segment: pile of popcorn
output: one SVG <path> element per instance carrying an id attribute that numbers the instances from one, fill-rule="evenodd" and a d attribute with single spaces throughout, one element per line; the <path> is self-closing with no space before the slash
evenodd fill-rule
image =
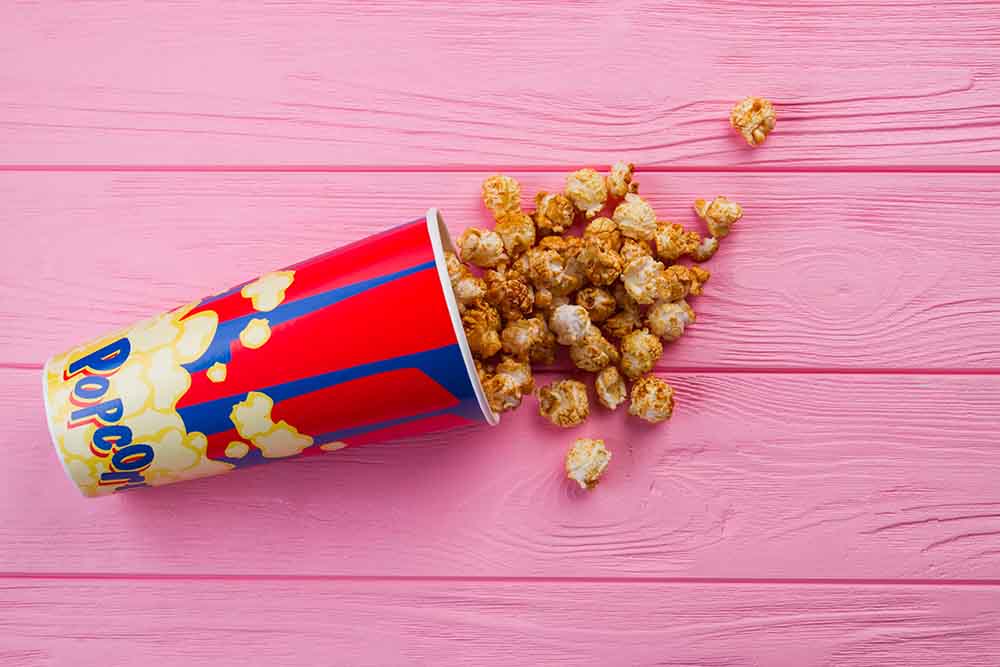
<path id="1" fill-rule="evenodd" d="M 520 183 L 507 175 L 492 175 L 482 184 L 482 199 L 495 220 L 494 229 L 468 228 L 456 241 L 457 256 L 447 252 L 447 267 L 477 370 L 490 407 L 499 414 L 520 407 L 523 397 L 534 392 L 533 365 L 552 365 L 560 346 L 567 348 L 570 360 L 579 369 L 593 374 L 594 393 L 602 407 L 614 411 L 628 399 L 628 414 L 654 424 L 671 418 L 675 393 L 667 382 L 651 374 L 666 345 L 679 339 L 697 317 L 687 299 L 700 295 L 711 274 L 699 264 L 710 260 L 743 213 L 741 206 L 723 196 L 694 200 L 694 211 L 706 223 L 708 236 L 658 217 L 651 205 L 639 195 L 633 164 L 620 161 L 611 166 L 606 176 L 586 167 L 567 175 L 563 192 L 537 192 L 533 211 L 524 210 Z M 558 427 L 576 427 L 591 414 L 587 386 L 577 379 L 562 379 L 536 389 L 540 415 Z M 566 456 L 566 474 L 585 488 L 594 487 L 611 457 L 602 440 L 579 439 Z M 764 100 L 751 98 L 734 107 L 730 121 L 752 146 L 760 143 L 774 125 L 773 108 Z M 581 235 L 568 233 L 580 222 Z"/>

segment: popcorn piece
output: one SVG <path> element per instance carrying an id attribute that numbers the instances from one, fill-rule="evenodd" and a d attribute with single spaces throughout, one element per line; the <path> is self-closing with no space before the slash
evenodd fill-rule
<path id="1" fill-rule="evenodd" d="M 587 242 L 578 256 L 579 262 L 587 279 L 596 286 L 606 286 L 612 284 L 620 275 L 622 268 L 622 262 L 620 256 L 615 250 L 609 249 L 596 242 Z"/>
<path id="2" fill-rule="evenodd" d="M 691 282 L 689 290 L 689 293 L 693 295 L 701 295 L 703 285 L 709 280 L 711 275 L 709 271 L 697 265 L 694 265 L 688 268 L 689 275 L 691 276 Z"/>
<path id="3" fill-rule="evenodd" d="M 630 333 L 622 338 L 621 345 L 621 370 L 628 378 L 633 379 L 651 371 L 663 352 L 663 346 L 659 339 L 646 329 L 642 329 Z"/>
<path id="4" fill-rule="evenodd" d="M 695 313 L 686 301 L 682 300 L 678 302 L 658 301 L 647 311 L 647 323 L 650 330 L 657 336 L 669 342 L 677 341 L 684 332 L 686 325 L 696 322 Z"/>
<path id="5" fill-rule="evenodd" d="M 226 379 L 227 373 L 227 368 L 226 364 L 219 362 L 215 362 L 206 370 L 206 375 L 209 380 L 214 383 L 221 383 Z"/>
<path id="6" fill-rule="evenodd" d="M 620 311 L 605 321 L 602 328 L 605 334 L 615 338 L 622 339 L 641 325 L 642 321 L 641 315 L 638 308 L 628 308 Z"/>
<path id="7" fill-rule="evenodd" d="M 271 331 L 268 320 L 264 318 L 252 318 L 239 334 L 239 340 L 244 347 L 251 349 L 257 349 L 261 347 L 270 339 Z"/>
<path id="8" fill-rule="evenodd" d="M 647 241 L 653 240 L 656 230 L 656 215 L 652 207 L 638 195 L 630 193 L 625 195 L 625 200 L 616 207 L 613 215 L 613 219 L 624 237 Z"/>
<path id="9" fill-rule="evenodd" d="M 543 236 L 562 233 L 574 224 L 575 212 L 573 204 L 567 196 L 560 193 L 537 192 L 535 200 L 536 206 L 535 219 L 538 229 L 538 233 Z"/>
<path id="10" fill-rule="evenodd" d="M 558 284 L 566 268 L 565 261 L 558 251 L 548 248 L 534 248 L 525 255 L 529 256 L 529 275 L 531 280 L 537 288 L 543 288 L 551 290 Z"/>
<path id="11" fill-rule="evenodd" d="M 646 375 L 635 382 L 632 388 L 630 404 L 628 410 L 629 414 L 635 416 L 652 423 L 663 422 L 671 417 L 674 405 L 673 390 L 668 383 L 661 379 L 651 375 Z"/>
<path id="12" fill-rule="evenodd" d="M 504 375 L 512 379 L 517 387 L 518 391 L 522 394 L 530 394 L 534 389 L 534 382 L 530 365 L 528 362 L 505 356 L 497 366 L 496 371 L 496 375 Z"/>
<path id="13" fill-rule="evenodd" d="M 717 239 L 725 238 L 730 232 L 731 226 L 741 219 L 743 211 L 740 205 L 723 196 L 718 196 L 709 203 L 702 199 L 695 200 L 694 209 L 699 217 L 706 221 L 710 234 Z"/>
<path id="14" fill-rule="evenodd" d="M 509 261 L 509 256 L 506 254 L 502 238 L 494 231 L 477 229 L 473 227 L 465 230 L 458 239 L 459 255 L 462 261 L 471 263 L 479 267 L 488 268 L 495 266 L 500 263 Z"/>
<path id="15" fill-rule="evenodd" d="M 591 325 L 581 340 L 571 346 L 570 351 L 570 358 L 579 369 L 594 372 L 600 371 L 612 364 L 617 364 L 620 358 L 617 348 L 606 339 L 597 327 Z"/>
<path id="16" fill-rule="evenodd" d="M 486 179 L 482 185 L 482 195 L 485 206 L 498 218 L 501 214 L 518 211 L 521 207 L 521 194 L 519 182 L 512 178 L 501 175 L 495 175 Z"/>
<path id="17" fill-rule="evenodd" d="M 284 270 L 269 273 L 262 276 L 256 280 L 245 285 L 240 291 L 241 297 L 250 299 L 253 307 L 256 311 L 270 312 L 284 301 L 286 289 L 294 282 L 295 270 Z"/>
<path id="18" fill-rule="evenodd" d="M 506 374 L 496 374 L 488 377 L 482 385 L 490 408 L 496 413 L 502 413 L 520 407 L 522 394 L 515 379 Z"/>
<path id="19" fill-rule="evenodd" d="M 617 304 L 614 298 L 607 290 L 597 287 L 588 287 L 579 291 L 576 296 L 576 301 L 577 305 L 584 307 L 587 311 L 591 321 L 598 323 L 604 321 L 614 314 Z"/>
<path id="20" fill-rule="evenodd" d="M 690 254 L 691 258 L 698 262 L 703 262 L 712 258 L 717 251 L 719 246 L 718 238 L 709 236 L 704 238 L 698 246 Z"/>
<path id="21" fill-rule="evenodd" d="M 595 388 L 598 400 L 602 405 L 608 409 L 613 411 L 626 399 L 627 389 L 624 380 L 618 370 L 615 366 L 608 366 L 596 375 L 595 380 Z"/>
<path id="22" fill-rule="evenodd" d="M 604 441 L 599 439 L 587 439 L 581 438 L 576 440 L 573 446 L 567 453 L 565 461 L 565 467 L 567 478 L 578 483 L 582 489 L 593 489 L 598 483 L 612 456 L 611 452 L 606 449 Z"/>
<path id="23" fill-rule="evenodd" d="M 564 345 L 572 345 L 582 340 L 591 327 L 591 321 L 585 308 L 575 305 L 561 305 L 553 311 L 549 321 L 549 325 L 552 331 L 557 337 L 557 342 Z"/>
<path id="24" fill-rule="evenodd" d="M 638 192 L 638 183 L 633 181 L 634 164 L 619 161 L 611 166 L 609 174 L 607 178 L 607 188 L 609 193 L 613 196 L 620 198 L 624 197 L 627 193 L 634 193 Z"/>
<path id="25" fill-rule="evenodd" d="M 528 357 L 533 347 L 542 341 L 543 336 L 537 324 L 538 318 L 524 319 L 510 323 L 504 328 L 501 335 L 502 339 L 502 348 L 505 353 L 521 359 Z"/>
<path id="26" fill-rule="evenodd" d="M 641 257 L 652 257 L 653 253 L 651 248 L 647 242 L 639 240 L 629 239 L 625 239 L 622 244 L 620 255 L 623 261 L 623 265 L 627 265 L 631 260 Z"/>
<path id="27" fill-rule="evenodd" d="M 631 261 L 626 265 L 622 274 L 622 282 L 631 297 L 639 304 L 651 304 L 661 293 L 665 282 L 664 265 L 648 256 L 642 256 Z"/>
<path id="28" fill-rule="evenodd" d="M 240 459 L 246 456 L 249 452 L 249 447 L 245 442 L 239 441 L 231 441 L 226 446 L 224 451 L 226 458 L 235 458 Z"/>
<path id="29" fill-rule="evenodd" d="M 542 318 L 532 318 L 535 320 L 534 325 L 540 336 L 540 340 L 532 346 L 530 353 L 530 361 L 535 364 L 549 365 L 555 362 L 557 347 L 556 338 Z"/>
<path id="30" fill-rule="evenodd" d="M 589 415 L 589 406 L 585 384 L 575 380 L 567 379 L 552 383 L 543 387 L 539 391 L 539 413 L 557 426 L 566 428 L 580 425 Z"/>
<path id="31" fill-rule="evenodd" d="M 685 298 L 689 295 L 700 295 L 704 284 L 710 277 L 710 273 L 701 267 L 696 265 L 690 267 L 682 265 L 671 265 L 664 273 L 665 279 L 660 287 L 660 298 L 669 301 L 678 301 Z"/>
<path id="32" fill-rule="evenodd" d="M 454 294 L 459 306 L 460 313 L 464 311 L 465 306 L 486 296 L 487 287 L 483 280 L 473 275 L 467 266 L 453 253 L 446 251 L 445 255 L 446 265 Z"/>
<path id="33" fill-rule="evenodd" d="M 730 125 L 739 132 L 750 146 L 756 146 L 764 142 L 767 136 L 774 128 L 776 121 L 776 115 L 772 103 L 765 99 L 757 97 L 749 97 L 734 105 L 730 115 Z"/>
<path id="34" fill-rule="evenodd" d="M 617 225 L 612 219 L 605 217 L 598 217 L 588 224 L 583 233 L 583 237 L 584 241 L 595 241 L 600 243 L 611 250 L 620 251 L 622 244 L 622 237 Z"/>
<path id="35" fill-rule="evenodd" d="M 578 210 L 584 213 L 587 219 L 593 219 L 604 206 L 608 195 L 607 187 L 605 181 L 595 170 L 587 168 L 576 171 L 566 177 L 566 194 Z"/>
<path id="36" fill-rule="evenodd" d="M 517 257 L 532 247 L 536 239 L 535 223 L 530 216 L 518 210 L 512 212 L 504 213 L 497 217 L 496 232 L 500 237 L 507 253 L 510 257 Z"/>
<path id="37" fill-rule="evenodd" d="M 535 296 L 533 289 L 525 282 L 519 278 L 517 273 L 508 269 L 505 265 L 501 265 L 495 269 L 484 272 L 485 297 L 487 301 L 499 310 L 504 320 L 513 321 L 521 319 L 533 311 Z"/>
<path id="38" fill-rule="evenodd" d="M 462 321 L 468 343 L 473 354 L 482 358 L 491 357 L 502 348 L 499 332 L 501 321 L 498 313 L 485 299 L 477 302 L 462 315 Z"/>
<path id="39" fill-rule="evenodd" d="M 671 262 L 696 250 L 701 242 L 701 236 L 695 231 L 686 231 L 681 224 L 662 222 L 658 224 L 655 239 L 658 257 L 664 261 Z"/>

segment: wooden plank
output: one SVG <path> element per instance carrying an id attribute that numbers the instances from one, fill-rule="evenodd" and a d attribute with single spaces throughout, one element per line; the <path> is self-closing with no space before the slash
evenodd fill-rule
<path id="1" fill-rule="evenodd" d="M 83 500 L 65 478 L 47 439 L 36 371 L 0 369 L 0 423 L 8 424 L 1 442 L 7 456 L 0 481 L 0 572 L 87 572 L 304 575 L 701 577 L 994 579 L 1000 570 L 1000 445 L 996 429 L 1000 376 L 939 376 L 691 374 L 665 376 L 676 388 L 677 408 L 671 422 L 655 428 L 597 408 L 585 427 L 565 431 L 546 426 L 535 413 L 534 398 L 500 425 L 429 436 L 406 443 L 369 445 L 310 460 L 278 463 L 218 478 L 97 500 Z M 562 456 L 574 437 L 604 437 L 615 456 L 602 486 L 588 495 L 563 480 Z"/>
<path id="2" fill-rule="evenodd" d="M 880 368 L 987 369 L 1000 367 L 1000 299 L 995 288 L 1000 280 L 995 212 L 1000 204 L 993 174 L 765 174 L 642 174 L 642 188 L 663 216 L 703 230 L 689 206 L 695 197 L 725 193 L 746 205 L 746 216 L 709 266 L 714 273 L 706 294 L 693 302 L 700 320 L 663 358 L 664 369 Z M 0 173 L 0 217 L 6 226 L 0 255 L 0 363 L 39 364 L 52 353 L 170 307 L 421 215 L 430 206 L 439 206 L 454 233 L 467 226 L 490 224 L 477 196 L 483 174 Z M 526 193 L 561 186 L 560 173 L 521 173 Z"/>
<path id="3" fill-rule="evenodd" d="M 433 582 L 65 580 L 13 579 L 0 582 L 0 624 L 4 629 L 0 658 L 2 665 L 104 664 L 110 656 L 140 656 L 159 665 L 328 664 L 366 665 L 441 664 L 594 664 L 804 667 L 882 665 L 886 667 L 937 667 L 943 664 L 991 667 L 1000 659 L 1000 591 L 996 586 L 695 585 L 538 582 L 506 583 Z"/>
<path id="4" fill-rule="evenodd" d="M 644 165 L 794 165 L 999 166 L 1000 144 L 996 118 L 1000 88 L 996 58 L 1000 38 L 995 5 L 988 0 L 912 4 L 906 0 L 870 2 L 721 3 L 702 0 L 637 5 L 533 3 L 510 9 L 458 0 L 430 3 L 399 0 L 361 9 L 353 2 L 286 4 L 248 3 L 192 9 L 188 3 L 5 3 L 0 10 L 0 139 L 2 164 L 283 165 L 563 165 L 615 159 L 622 151 Z M 735 99 L 754 93 L 772 97 L 780 109 L 779 129 L 763 150 L 752 151 L 728 129 L 727 114 Z"/>

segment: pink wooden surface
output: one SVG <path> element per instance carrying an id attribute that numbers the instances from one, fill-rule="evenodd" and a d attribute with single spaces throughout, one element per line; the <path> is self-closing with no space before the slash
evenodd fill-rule
<path id="1" fill-rule="evenodd" d="M 7 3 L 0 8 L 0 419 L 7 464 L 0 470 L 0 665 L 106 664 L 112 655 L 156 664 L 409 664 L 996 665 L 1000 659 L 1000 274 L 997 264 L 1000 154 L 1000 13 L 993 2 L 573 3 L 393 2 L 360 8 L 356 3 L 199 6 L 183 3 Z M 691 199 L 724 192 L 745 204 L 748 215 L 712 264 L 713 280 L 695 304 L 700 321 L 664 358 L 659 371 L 678 389 L 678 410 L 668 426 L 648 428 L 600 413 L 581 431 L 606 437 L 616 457 L 601 489 L 584 495 L 560 481 L 559 459 L 574 434 L 547 429 L 527 408 L 501 425 L 342 452 L 325 460 L 289 463 L 127 497 L 84 502 L 64 479 L 46 437 L 36 374 L 44 358 L 69 344 L 258 273 L 401 222 L 436 204 L 453 230 L 485 221 L 476 196 L 482 175 L 505 167 L 532 189 L 557 186 L 564 171 L 625 156 L 640 164 L 642 188 L 665 217 L 692 224 Z M 724 116 L 733 99 L 753 90 L 775 98 L 781 115 L 775 135 L 754 152 L 729 132 Z M 83 256 L 98 270 L 78 271 Z"/>

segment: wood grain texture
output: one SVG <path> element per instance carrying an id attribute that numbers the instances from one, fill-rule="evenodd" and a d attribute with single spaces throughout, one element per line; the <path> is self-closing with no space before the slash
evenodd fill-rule
<path id="1" fill-rule="evenodd" d="M 732 3 L 695 0 L 666 3 L 518 3 L 515 8 L 489 3 L 396 1 L 361 7 L 353 2 L 277 4 L 246 2 L 194 9 L 190 3 L 5 3 L 0 10 L 0 162 L 7 165 L 211 164 L 324 165 L 558 165 L 613 160 L 623 152 L 644 165 L 793 165 L 1000 166 L 1000 75 L 996 56 L 1000 35 L 993 1 Z M 752 151 L 727 127 L 728 108 L 748 93 L 774 98 L 780 111 L 778 130 L 763 150 Z"/>
<path id="2" fill-rule="evenodd" d="M 699 320 L 684 338 L 668 348 L 661 365 L 669 369 L 995 369 L 1000 367 L 1000 307 L 997 226 L 1000 197 L 991 174 L 645 174 L 641 175 L 642 188 L 662 216 L 704 230 L 689 207 L 695 197 L 725 193 L 744 204 L 747 214 L 708 266 L 714 273 L 705 295 L 693 301 Z M 38 364 L 57 351 L 178 304 L 422 215 L 429 206 L 439 206 L 452 230 L 491 223 L 477 196 L 482 173 L 458 174 L 0 173 L 0 216 L 6 231 L 0 254 L 0 364 Z M 561 187 L 562 173 L 520 173 L 526 193 Z"/>
<path id="3" fill-rule="evenodd" d="M 1000 658 L 1000 591 L 997 587 L 677 585 L 671 584 L 420 582 L 69 580 L 0 580 L 0 665 L 106 664 L 109 656 L 137 656 L 161 666 L 273 664 L 406 665 L 446 664 L 645 665 L 809 667 L 881 665 L 885 667 L 994 666 Z M 102 610 L 97 620 L 90 609 L 95 603 Z"/>
<path id="4" fill-rule="evenodd" d="M 0 370 L 0 422 L 9 425 L 1 443 L 8 461 L 0 473 L 0 507 L 8 508 L 0 525 L 0 572 L 81 572 L 381 576 L 663 577 L 809 579 L 996 579 L 1000 566 L 1000 445 L 996 429 L 1000 376 L 750 375 L 666 375 L 677 391 L 677 409 L 671 422 L 656 428 L 595 407 L 591 421 L 577 430 L 556 430 L 539 420 L 533 398 L 496 428 L 460 430 L 403 443 L 368 445 L 320 459 L 279 463 L 221 477 L 112 498 L 84 501 L 64 477 L 48 441 L 35 371 Z M 574 437 L 604 437 L 615 456 L 601 487 L 590 495 L 568 485 L 562 474 L 562 456 Z"/>

